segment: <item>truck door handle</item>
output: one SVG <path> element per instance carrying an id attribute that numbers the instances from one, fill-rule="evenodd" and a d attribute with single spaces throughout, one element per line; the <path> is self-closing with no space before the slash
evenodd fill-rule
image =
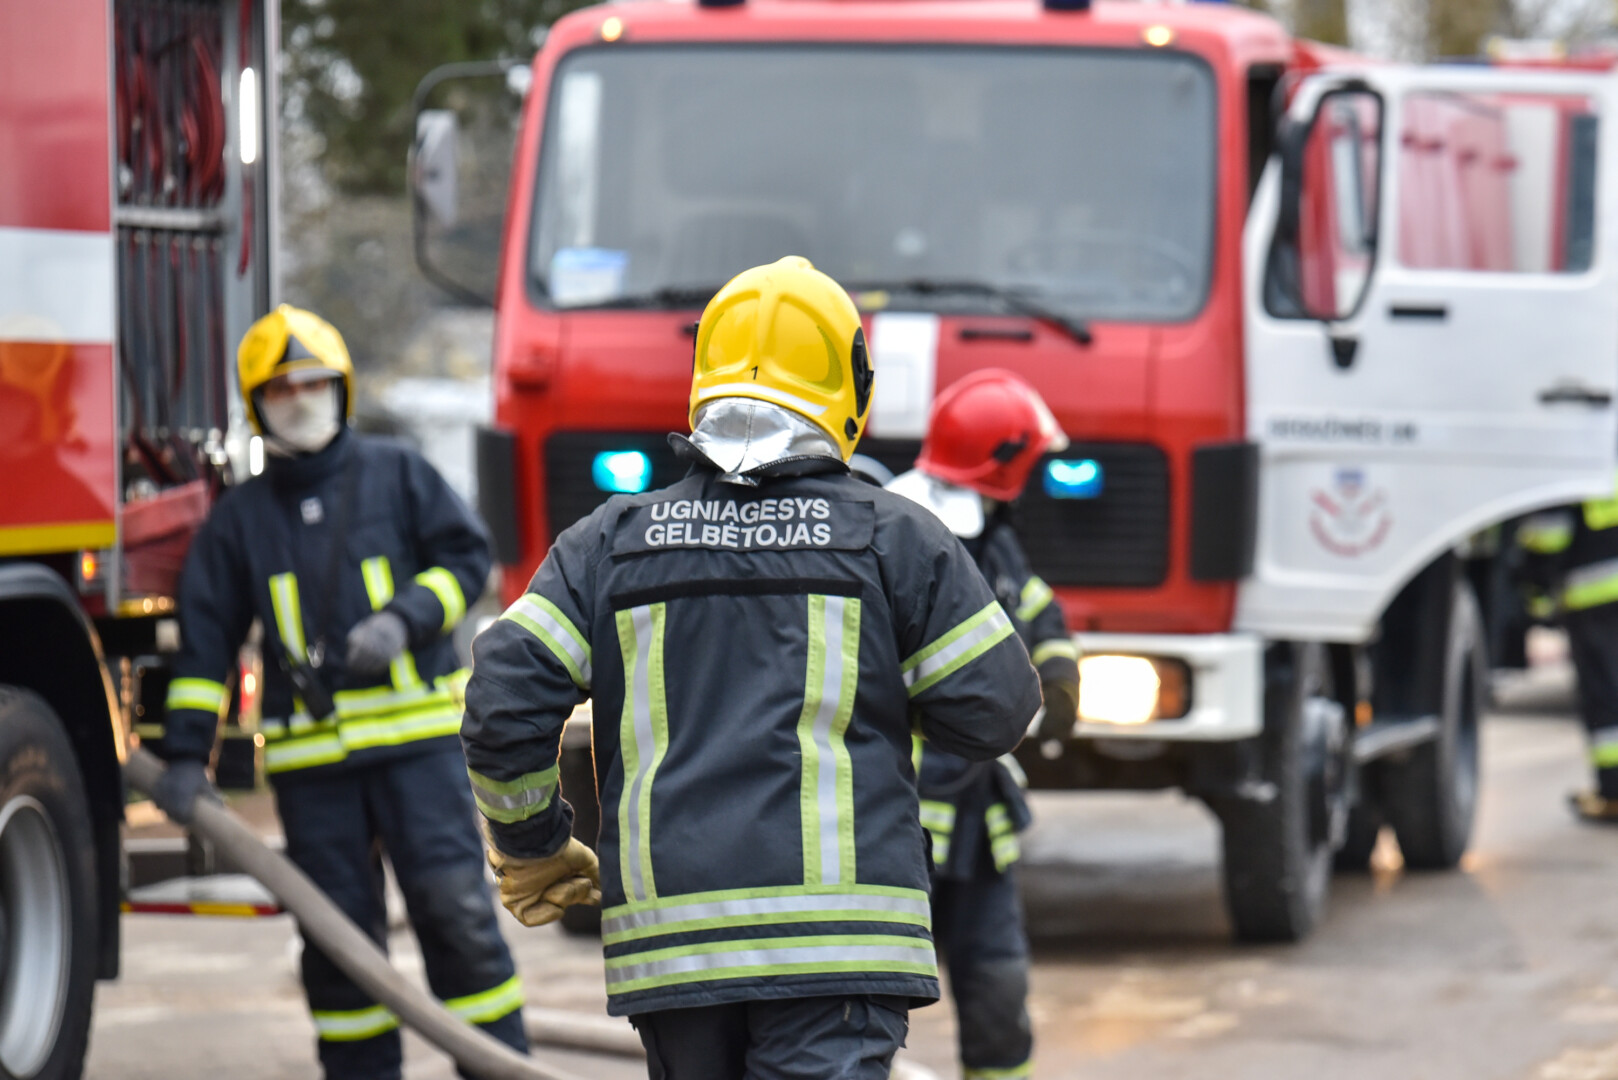
<path id="1" fill-rule="evenodd" d="M 1538 395 L 1539 402 L 1546 405 L 1561 404 L 1580 404 L 1604 408 L 1611 405 L 1614 396 L 1610 391 L 1586 386 L 1578 383 L 1563 382 L 1541 390 Z"/>
<path id="2" fill-rule="evenodd" d="M 1446 321 L 1448 316 L 1448 307 L 1444 304 L 1399 304 L 1395 303 L 1388 308 L 1388 314 L 1391 319 L 1419 321 Z"/>

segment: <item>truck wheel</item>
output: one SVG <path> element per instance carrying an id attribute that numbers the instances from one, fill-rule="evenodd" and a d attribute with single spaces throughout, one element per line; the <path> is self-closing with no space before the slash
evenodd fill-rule
<path id="1" fill-rule="evenodd" d="M 601 822 L 600 808 L 595 781 L 592 751 L 587 747 L 563 749 L 559 761 L 559 776 L 562 792 L 574 811 L 574 835 L 593 849 L 597 846 Z M 580 936 L 599 936 L 601 929 L 601 908 L 597 906 L 575 905 L 564 910 L 560 924 L 567 933 Z"/>
<path id="2" fill-rule="evenodd" d="M 1308 935 L 1324 912 L 1335 848 L 1341 844 L 1347 824 L 1346 775 L 1347 737 L 1345 712 L 1336 698 L 1325 648 L 1317 644 L 1280 644 L 1267 650 L 1264 730 L 1256 745 L 1263 775 L 1253 790 L 1218 799 L 1213 806 L 1223 825 L 1223 873 L 1226 902 L 1237 939 L 1253 942 L 1298 941 Z"/>
<path id="3" fill-rule="evenodd" d="M 96 968 L 97 934 L 94 844 L 88 801 L 74 752 L 59 721 L 46 703 L 31 693 L 0 686 L 0 1076 L 12 1080 L 71 1080 L 80 1076 L 87 1046 Z"/>
<path id="4" fill-rule="evenodd" d="M 1477 603 L 1469 585 L 1462 581 L 1456 587 L 1449 620 L 1439 730 L 1435 739 L 1414 749 L 1406 759 L 1380 763 L 1381 806 L 1397 837 L 1406 867 L 1414 869 L 1449 869 L 1457 865 L 1469 844 L 1477 799 L 1479 767 L 1479 718 L 1487 693 L 1487 660 Z"/>

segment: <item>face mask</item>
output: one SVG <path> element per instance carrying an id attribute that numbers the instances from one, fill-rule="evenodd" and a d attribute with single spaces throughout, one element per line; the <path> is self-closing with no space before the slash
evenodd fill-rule
<path id="1" fill-rule="evenodd" d="M 310 391 L 272 402 L 263 400 L 258 408 L 266 431 L 266 445 L 272 451 L 288 456 L 295 453 L 315 453 L 325 448 L 337 434 L 340 426 L 336 380 L 328 380 L 324 392 Z"/>

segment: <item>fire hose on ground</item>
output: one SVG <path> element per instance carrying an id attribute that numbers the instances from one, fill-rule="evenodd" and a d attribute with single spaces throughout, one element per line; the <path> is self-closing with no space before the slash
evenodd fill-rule
<path id="1" fill-rule="evenodd" d="M 298 920 L 303 933 L 367 993 L 398 1015 L 399 1019 L 449 1055 L 467 1071 L 487 1080 L 574 1080 L 578 1079 L 521 1055 L 448 1011 L 440 1002 L 399 975 L 380 948 L 289 860 L 266 847 L 243 821 L 221 804 L 203 798 L 197 802 L 191 829 L 214 844 L 231 861 L 265 885 Z M 123 768 L 130 786 L 151 793 L 166 768 L 151 752 L 137 748 Z"/>
<path id="2" fill-rule="evenodd" d="M 206 799 L 198 800 L 190 829 L 211 843 L 235 865 L 262 883 L 298 920 L 303 933 L 364 990 L 467 1071 L 486 1080 L 575 1080 L 579 1078 L 520 1054 L 455 1015 L 425 991 L 406 980 L 392 966 L 385 953 L 288 859 L 266 846 L 240 818 L 222 804 Z M 534 1044 L 626 1057 L 639 1057 L 644 1053 L 637 1035 L 620 1022 L 558 1010 L 528 1008 L 524 1012 L 525 1030 Z M 123 768 L 130 786 L 150 794 L 167 768 L 151 751 L 135 749 Z M 893 1080 L 938 1080 L 931 1071 L 903 1062 L 894 1063 Z"/>

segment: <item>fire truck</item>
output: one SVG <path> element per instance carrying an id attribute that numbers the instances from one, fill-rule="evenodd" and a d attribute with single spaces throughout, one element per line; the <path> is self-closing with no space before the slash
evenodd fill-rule
<path id="1" fill-rule="evenodd" d="M 1222 827 L 1224 899 L 1238 939 L 1299 940 L 1320 920 L 1333 868 L 1363 870 L 1389 827 L 1408 868 L 1454 868 L 1467 848 L 1479 787 L 1479 724 L 1488 668 L 1478 584 L 1496 580 L 1503 524 L 1536 508 L 1611 490 L 1617 445 L 1618 305 L 1611 301 L 1618 245 L 1614 141 L 1603 136 L 1615 89 L 1605 74 L 1466 66 L 1383 66 L 1289 36 L 1273 18 L 1234 6 L 1074 0 L 686 0 L 592 6 L 559 21 L 520 82 L 527 91 L 505 207 L 498 276 L 481 286 L 447 256 L 475 227 L 456 207 L 456 106 L 423 110 L 413 158 L 420 260 L 436 278 L 495 305 L 495 423 L 478 434 L 480 499 L 516 597 L 555 536 L 611 495 L 672 483 L 682 472 L 663 435 L 685 425 L 694 319 L 716 288 L 741 268 L 799 253 L 846 285 L 863 311 L 878 377 L 864 453 L 894 472 L 913 461 L 935 393 L 977 368 L 1009 368 L 1041 389 L 1072 443 L 1043 463 L 1015 512 L 1031 563 L 1060 599 L 1082 652 L 1080 719 L 1071 736 L 1018 750 L 1034 788 L 1180 790 L 1208 806 Z M 588 754 L 574 757 L 573 795 L 588 791 Z"/>
<path id="2" fill-rule="evenodd" d="M 275 155 L 275 0 L 0 0 L 0 1078 L 61 1080 L 81 1073 L 95 982 L 118 974 L 124 852 L 119 833 L 126 799 L 119 766 L 131 739 L 159 734 L 168 656 L 178 645 L 172 602 L 181 558 L 215 495 L 248 462 L 233 384 L 233 345 L 254 318 L 269 309 L 274 275 Z M 239 709 L 252 686 L 241 686 L 229 707 Z"/>

